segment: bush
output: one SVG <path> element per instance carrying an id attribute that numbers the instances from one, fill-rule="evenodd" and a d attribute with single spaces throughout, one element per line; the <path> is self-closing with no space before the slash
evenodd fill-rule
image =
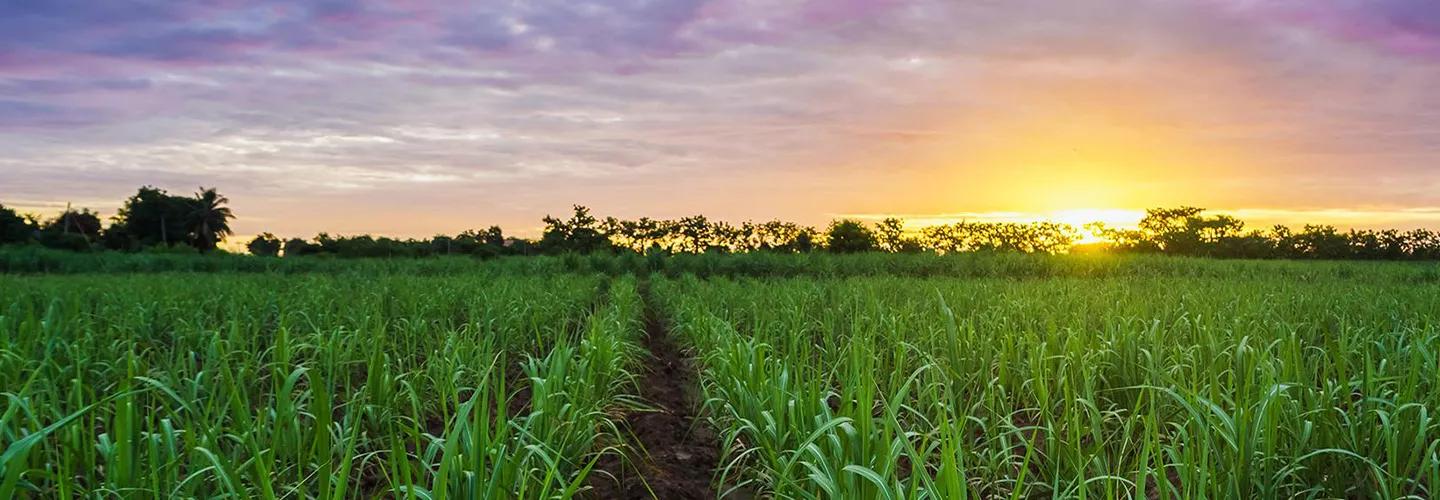
<path id="1" fill-rule="evenodd" d="M 855 220 L 846 219 L 833 222 L 827 232 L 827 247 L 833 253 L 854 253 L 875 251 L 877 242 L 874 233 L 862 223 Z"/>
<path id="2" fill-rule="evenodd" d="M 284 244 L 271 233 L 264 233 L 257 236 L 247 244 L 247 249 L 252 255 L 273 257 L 278 256 Z"/>

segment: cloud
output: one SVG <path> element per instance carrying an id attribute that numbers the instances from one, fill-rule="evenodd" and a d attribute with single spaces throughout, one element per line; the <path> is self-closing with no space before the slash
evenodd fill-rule
<path id="1" fill-rule="evenodd" d="M 1347 0 L 1325 1 L 1282 0 L 1262 2 L 1228 0 L 1221 3 L 1231 10 L 1264 22 L 1304 29 L 1318 34 L 1399 54 L 1432 58 L 1440 57 L 1440 4 L 1426 0 Z"/>
<path id="2" fill-rule="evenodd" d="M 1387 203 L 1434 206 L 1440 153 L 1440 65 L 1430 51 L 1439 25 L 1433 4 L 1392 0 L 1361 2 L 1124 0 L 967 2 L 940 0 L 702 0 L 351 2 L 113 0 L 0 3 L 0 183 L 5 195 L 30 199 L 118 199 L 146 182 L 183 190 L 199 184 L 221 185 L 254 220 L 288 221 L 278 200 L 317 199 L 348 208 L 295 223 L 319 231 L 340 217 L 441 202 L 518 207 L 505 216 L 527 221 L 583 198 L 624 211 L 671 210 L 809 217 L 831 213 L 1050 210 L 1010 206 L 1027 190 L 1066 192 L 1052 184 L 1113 174 L 1116 191 L 1203 194 L 1211 207 Z"/>

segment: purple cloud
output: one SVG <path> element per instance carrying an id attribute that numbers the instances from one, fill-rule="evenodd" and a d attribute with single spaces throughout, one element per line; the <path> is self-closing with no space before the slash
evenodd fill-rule
<path id="1" fill-rule="evenodd" d="M 941 0 L 752 0 L 308 1 L 14 0 L 0 4 L 0 186 L 26 199 L 121 199 L 138 184 L 151 182 L 182 191 L 200 183 L 227 186 L 248 221 L 266 217 L 267 201 L 319 197 L 384 202 L 365 193 L 382 190 L 410 203 L 462 203 L 481 198 L 541 213 L 588 201 L 644 213 L 680 196 L 716 204 L 687 206 L 683 211 L 753 210 L 761 215 L 788 215 L 780 203 L 841 214 L 858 209 L 830 204 L 900 191 L 907 171 L 925 179 L 892 210 L 923 211 L 926 199 L 998 204 L 1003 188 L 941 194 L 947 178 L 964 187 L 1019 169 L 1051 166 L 986 164 L 979 153 L 1009 141 L 1029 149 L 1086 150 L 1094 128 L 1145 129 L 1207 152 L 1225 150 L 1271 178 L 1324 177 L 1326 187 L 1353 182 L 1361 168 L 1380 169 L 1399 186 L 1440 185 L 1434 167 L 1440 135 L 1437 59 L 1438 26 L 1436 4 L 1399 0 L 1355 1 L 1008 0 L 1000 3 Z M 1183 170 L 1166 162 L 1187 159 L 1161 153 L 1140 174 Z M 1383 186 L 1353 200 L 1396 198 L 1398 189 Z M 733 198 L 771 192 L 777 201 L 758 200 L 735 209 Z M 363 214 L 367 208 L 336 203 L 334 212 Z M 1407 202 L 1429 203 L 1427 195 L 1406 192 Z M 521 227 L 537 215 L 515 213 Z"/>
<path id="2" fill-rule="evenodd" d="M 28 101 L 10 100 L 0 98 L 0 130 L 21 131 L 28 129 L 60 127 L 73 127 L 87 125 L 98 120 L 100 111 L 76 107 L 65 107 Z"/>
<path id="3" fill-rule="evenodd" d="M 1261 2 L 1240 2 L 1225 0 L 1224 4 L 1231 9 L 1270 22 L 1304 28 L 1349 42 L 1371 46 L 1400 54 L 1431 57 L 1440 57 L 1440 3 L 1429 0 L 1346 0 L 1331 1 L 1281 0 Z"/>

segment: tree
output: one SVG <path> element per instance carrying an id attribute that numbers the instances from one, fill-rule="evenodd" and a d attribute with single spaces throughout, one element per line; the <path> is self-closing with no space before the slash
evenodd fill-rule
<path id="1" fill-rule="evenodd" d="M 1180 207 L 1171 209 L 1148 209 L 1145 217 L 1139 222 L 1139 227 L 1145 238 L 1150 240 L 1154 247 L 1165 253 L 1184 255 L 1214 255 L 1226 246 L 1223 240 L 1242 237 L 1244 223 L 1233 217 L 1224 215 L 1209 217 L 1201 215 L 1206 209 L 1193 207 Z"/>
<path id="2" fill-rule="evenodd" d="M 432 248 L 450 253 L 455 253 L 481 257 L 489 257 L 499 255 L 504 252 L 504 237 L 500 226 L 491 226 L 484 230 L 467 230 L 452 238 L 445 236 L 438 236 L 432 240 Z"/>
<path id="3" fill-rule="evenodd" d="M 442 255 L 449 255 L 453 252 L 458 252 L 456 239 L 447 235 L 436 235 L 430 239 L 429 245 L 431 254 Z"/>
<path id="4" fill-rule="evenodd" d="M 100 238 L 102 228 L 102 222 L 96 213 L 88 209 L 73 210 L 68 208 L 66 210 L 47 223 L 42 229 L 42 231 L 64 234 L 77 234 L 89 241 Z"/>
<path id="5" fill-rule="evenodd" d="M 1146 210 L 1146 216 L 1139 222 L 1139 227 L 1156 245 L 1162 251 L 1175 254 L 1192 255 L 1199 253 L 1201 241 L 1198 221 L 1204 209 L 1195 207 L 1180 207 L 1171 209 L 1161 208 Z"/>
<path id="6" fill-rule="evenodd" d="M 793 240 L 786 247 L 795 249 L 793 251 L 799 253 L 808 253 L 816 250 L 818 235 L 818 231 L 811 227 L 803 227 L 795 236 Z"/>
<path id="7" fill-rule="evenodd" d="M 501 227 L 497 225 L 492 225 L 481 233 L 481 240 L 485 245 L 499 248 L 503 248 L 505 245 L 505 238 Z"/>
<path id="8" fill-rule="evenodd" d="M 814 228 L 801 226 L 794 223 L 777 220 L 773 220 L 756 226 L 752 236 L 757 240 L 753 248 L 763 251 L 774 251 L 791 253 L 812 251 L 817 234 Z"/>
<path id="9" fill-rule="evenodd" d="M 659 221 L 646 217 L 642 217 L 637 220 L 620 220 L 613 217 L 607 217 L 602 229 L 609 235 L 612 243 L 639 253 L 647 253 L 660 248 L 667 235 L 669 224 L 664 221 Z"/>
<path id="10" fill-rule="evenodd" d="M 544 217 L 546 228 L 542 237 L 541 245 L 544 250 L 550 252 L 572 252 L 587 253 L 612 249 L 608 237 L 601 229 L 596 218 L 590 215 L 588 208 L 581 205 L 573 205 L 574 213 L 570 219 L 563 220 L 549 216 Z"/>
<path id="11" fill-rule="evenodd" d="M 0 245 L 27 242 L 33 239 L 36 228 L 34 223 L 29 219 L 20 215 L 13 209 L 0 205 Z"/>
<path id="12" fill-rule="evenodd" d="M 101 236 L 102 223 L 97 214 L 87 209 L 75 210 L 68 208 L 63 212 L 44 224 L 39 232 L 39 242 L 46 247 L 60 249 L 76 251 L 88 251 Z"/>
<path id="13" fill-rule="evenodd" d="M 136 194 L 127 199 L 117 214 L 109 231 L 115 232 L 117 236 L 106 238 L 114 249 L 136 249 L 140 247 L 159 245 L 167 246 L 188 241 L 186 222 L 195 211 L 189 198 L 169 195 L 166 191 L 150 186 L 145 186 L 140 188 Z"/>
<path id="14" fill-rule="evenodd" d="M 319 247 L 304 240 L 299 238 L 293 238 L 284 242 L 284 256 L 288 258 L 297 256 L 312 255 L 319 253 Z"/>
<path id="15" fill-rule="evenodd" d="M 282 241 L 270 233 L 266 232 L 257 236 L 247 244 L 248 251 L 253 255 L 271 257 L 279 255 L 283 245 Z"/>
<path id="16" fill-rule="evenodd" d="M 695 215 L 681 218 L 671 225 L 671 236 L 677 240 L 678 250 L 683 252 L 700 253 L 711 247 L 712 227 L 707 217 L 700 215 Z"/>
<path id="17" fill-rule="evenodd" d="M 228 222 L 235 217 L 230 208 L 223 206 L 229 203 L 229 199 L 221 195 L 213 188 L 206 188 L 202 186 L 191 203 L 191 208 L 185 224 L 193 245 L 203 252 L 215 249 L 219 242 L 233 233 Z"/>
<path id="18" fill-rule="evenodd" d="M 919 241 L 906 235 L 904 229 L 904 221 L 898 218 L 890 217 L 882 220 L 876 226 L 876 237 L 878 246 L 880 250 L 893 253 L 912 253 L 922 251 L 922 246 Z"/>
<path id="19" fill-rule="evenodd" d="M 1006 222 L 973 222 L 961 221 L 953 224 L 933 226 L 922 229 L 923 241 L 917 245 L 941 253 L 984 251 L 1034 253 L 1059 253 L 1069 250 L 1079 237 L 1079 233 L 1074 227 L 1067 224 L 1048 222 L 1018 223 Z M 1090 226 L 1092 231 L 1104 231 L 1103 225 L 1095 224 Z"/>
<path id="20" fill-rule="evenodd" d="M 1343 259 L 1351 257 L 1350 243 L 1345 234 L 1339 232 L 1335 227 L 1328 225 L 1310 225 L 1306 224 L 1301 232 L 1295 235 L 1298 247 L 1306 257 L 1322 259 Z"/>
<path id="21" fill-rule="evenodd" d="M 849 219 L 843 219 L 837 221 L 833 221 L 827 231 L 827 246 L 830 251 L 836 253 L 853 253 L 874 251 L 876 247 L 876 239 L 874 234 L 861 222 Z"/>

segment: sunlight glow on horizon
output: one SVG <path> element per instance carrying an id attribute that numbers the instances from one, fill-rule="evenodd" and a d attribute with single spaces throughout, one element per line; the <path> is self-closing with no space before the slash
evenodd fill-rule
<path id="1" fill-rule="evenodd" d="M 0 203 L 51 218 L 69 202 L 109 217 L 142 184 L 185 195 L 199 185 L 215 186 L 233 201 L 236 234 L 308 238 L 320 232 L 418 238 L 499 224 L 515 237 L 539 237 L 541 216 L 565 214 L 574 203 L 617 218 L 675 218 L 696 214 L 731 222 L 779 219 L 822 229 L 834 214 L 911 214 L 911 225 L 969 220 L 1134 226 L 1147 207 L 1197 206 L 1242 218 L 1250 229 L 1311 223 L 1347 228 L 1440 228 L 1440 112 L 1440 2 L 1209 1 L 957 2 L 950 0 L 856 0 L 813 2 L 650 0 L 591 2 L 276 2 L 155 3 L 114 0 L 72 9 L 39 1 L 0 4 Z"/>
<path id="2" fill-rule="evenodd" d="M 1392 209 L 1286 209 L 1247 208 L 1233 209 L 1206 209 L 1205 215 L 1228 215 L 1238 218 L 1244 225 L 1245 230 L 1268 230 L 1277 225 L 1297 229 L 1307 224 L 1335 226 L 1340 232 L 1355 229 L 1388 229 L 1407 230 L 1420 228 L 1440 229 L 1440 206 Z M 1080 208 L 1033 212 L 1013 211 L 958 212 L 933 214 L 869 214 L 863 213 L 835 214 L 835 218 L 850 218 L 871 222 L 893 217 L 904 220 L 908 231 L 917 231 L 926 227 L 964 222 L 1018 223 L 1056 222 L 1071 225 L 1082 235 L 1077 244 L 1095 243 L 1107 241 L 1086 228 L 1087 224 L 1099 222 L 1112 229 L 1135 229 L 1146 214 L 1145 209 L 1103 208 Z"/>

